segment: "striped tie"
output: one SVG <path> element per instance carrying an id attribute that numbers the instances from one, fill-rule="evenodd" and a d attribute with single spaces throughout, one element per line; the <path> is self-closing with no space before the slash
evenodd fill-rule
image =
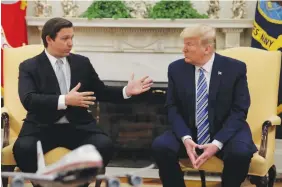
<path id="1" fill-rule="evenodd" d="M 196 120 L 197 134 L 198 144 L 204 144 L 209 143 L 210 139 L 209 129 L 208 114 L 208 94 L 207 83 L 206 78 L 204 74 L 204 70 L 201 68 L 198 70 L 200 71 L 199 76 L 197 87 L 196 107 Z"/>

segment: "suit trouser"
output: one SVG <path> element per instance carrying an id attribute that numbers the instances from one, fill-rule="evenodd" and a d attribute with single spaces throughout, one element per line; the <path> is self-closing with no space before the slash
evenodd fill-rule
<path id="1" fill-rule="evenodd" d="M 159 175 L 164 187 L 185 187 L 184 179 L 183 173 L 178 162 L 179 160 L 179 155 L 184 153 L 187 155 L 185 148 L 182 142 L 176 138 L 175 134 L 171 131 L 167 131 L 162 135 L 155 139 L 152 146 L 153 156 L 159 169 Z M 239 131 L 223 148 L 216 156 L 223 160 L 224 164 L 224 168 L 222 174 L 222 187 L 240 187 L 241 184 L 245 179 L 248 173 L 249 166 L 254 152 L 256 152 L 256 148 L 254 148 L 253 142 L 250 138 L 250 142 L 247 143 L 239 140 L 239 138 L 243 132 Z"/>
<path id="2" fill-rule="evenodd" d="M 105 134 L 88 131 L 80 129 L 76 129 L 75 126 L 71 126 L 67 124 L 54 124 L 54 127 L 42 129 L 40 133 L 24 136 L 19 136 L 14 145 L 13 150 L 14 156 L 18 166 L 23 172 L 33 172 L 33 173 L 37 171 L 37 149 L 36 144 L 39 139 L 41 141 L 44 154 L 49 151 L 57 147 L 64 147 L 68 149 L 72 150 L 82 145 L 87 144 L 91 144 L 95 146 L 100 153 L 103 159 L 104 165 L 105 166 L 108 164 L 113 155 L 114 151 L 114 147 L 112 142 L 110 138 Z"/>

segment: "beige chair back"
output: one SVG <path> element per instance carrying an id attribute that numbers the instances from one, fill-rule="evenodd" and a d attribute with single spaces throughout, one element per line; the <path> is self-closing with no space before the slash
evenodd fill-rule
<path id="1" fill-rule="evenodd" d="M 259 145 L 261 140 L 262 129 L 262 125 L 264 121 L 268 119 L 272 116 L 277 114 L 278 94 L 280 73 L 281 59 L 281 51 L 269 51 L 248 47 L 238 47 L 224 50 L 218 52 L 220 54 L 234 58 L 242 61 L 246 63 L 247 69 L 247 75 L 248 83 L 251 99 L 251 104 L 248 115 L 247 120 L 251 128 L 252 134 L 255 144 Z M 275 133 L 271 131 L 275 131 L 275 128 L 270 128 L 268 140 L 269 142 L 275 141 Z"/>
<path id="2" fill-rule="evenodd" d="M 31 58 L 41 53 L 44 49 L 44 45 L 27 45 L 22 47 L 14 48 L 4 48 L 3 57 L 4 65 L 3 63 L 4 69 L 4 107 L 9 111 L 10 123 L 10 139 L 13 139 L 18 136 L 20 130 L 24 119 L 26 115 L 26 111 L 23 107 L 20 101 L 18 93 L 18 86 L 19 64 L 29 58 Z"/>

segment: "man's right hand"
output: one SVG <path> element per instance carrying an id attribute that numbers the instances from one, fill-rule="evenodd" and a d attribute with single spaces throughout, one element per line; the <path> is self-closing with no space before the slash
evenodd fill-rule
<path id="1" fill-rule="evenodd" d="M 184 140 L 184 145 L 186 149 L 187 155 L 188 155 L 193 166 L 195 169 L 195 162 L 198 157 L 197 152 L 196 154 L 196 149 L 197 145 L 192 139 L 188 138 Z"/>
<path id="2" fill-rule="evenodd" d="M 73 106 L 77 106 L 82 107 L 89 108 L 89 105 L 93 105 L 96 103 L 92 102 L 96 100 L 96 97 L 92 96 L 94 95 L 94 92 L 78 92 L 79 87 L 80 89 L 81 83 L 78 83 L 65 97 L 65 103 L 68 107 L 68 105 Z"/>

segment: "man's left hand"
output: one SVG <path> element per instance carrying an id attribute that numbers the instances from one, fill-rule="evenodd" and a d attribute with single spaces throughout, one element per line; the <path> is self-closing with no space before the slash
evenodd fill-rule
<path id="1" fill-rule="evenodd" d="M 150 89 L 153 84 L 153 80 L 148 77 L 150 76 L 145 76 L 142 78 L 138 80 L 134 80 L 134 73 L 133 75 L 132 73 L 131 78 L 128 82 L 127 86 L 125 90 L 126 91 L 126 95 L 129 97 L 133 95 L 137 95 L 147 91 Z"/>
<path id="2" fill-rule="evenodd" d="M 198 146 L 199 149 L 203 149 L 204 151 L 197 159 L 195 162 L 195 167 L 196 169 L 200 168 L 201 165 L 205 163 L 208 159 L 215 155 L 219 149 L 216 145 L 209 143 L 211 144 L 199 145 Z"/>

